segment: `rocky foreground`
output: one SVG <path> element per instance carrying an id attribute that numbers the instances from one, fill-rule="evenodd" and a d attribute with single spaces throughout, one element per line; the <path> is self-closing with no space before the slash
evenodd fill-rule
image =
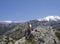
<path id="1" fill-rule="evenodd" d="M 50 27 L 48 26 L 39 26 L 32 31 L 31 31 L 31 34 L 33 35 L 31 36 L 32 41 L 35 41 L 36 43 L 35 44 L 60 44 L 60 43 L 54 32 L 55 33 L 56 31 Z M 25 37 L 22 37 L 21 39 L 15 42 L 15 44 L 26 44 L 26 40 Z M 32 37 L 32 36 L 34 36 Z M 28 36 L 27 36 L 28 37 Z M 38 42 L 38 43 L 37 43 Z"/>

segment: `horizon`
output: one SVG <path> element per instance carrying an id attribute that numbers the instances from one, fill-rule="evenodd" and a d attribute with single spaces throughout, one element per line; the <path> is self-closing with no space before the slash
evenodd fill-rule
<path id="1" fill-rule="evenodd" d="M 0 21 L 21 21 L 22 22 L 36 19 L 41 18 L 48 16 L 60 16 L 60 5 L 59 7 L 60 3 L 60 0 L 0 0 Z"/>
<path id="2" fill-rule="evenodd" d="M 45 19 L 46 18 L 46 19 L 48 18 L 48 19 L 51 18 L 52 19 L 53 17 L 60 19 L 60 16 L 46 16 L 41 18 L 33 19 L 33 20 L 41 20 L 41 19 Z M 0 21 L 0 22 L 8 22 L 8 23 L 15 22 L 15 23 L 19 23 L 19 22 L 27 22 L 27 21 L 12 21 L 12 20 L 4 20 L 4 21 Z M 30 21 L 31 19 L 29 20 L 28 21 Z M 52 17 L 52 18 L 51 17 Z"/>

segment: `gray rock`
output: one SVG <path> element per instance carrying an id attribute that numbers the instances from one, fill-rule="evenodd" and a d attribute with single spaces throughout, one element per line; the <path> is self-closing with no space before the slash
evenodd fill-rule
<path id="1" fill-rule="evenodd" d="M 58 39 L 55 35 L 55 33 L 51 27 L 47 26 L 39 26 L 36 28 L 31 32 L 34 36 L 34 40 L 36 41 L 40 41 L 40 44 L 59 44 L 59 40 Z"/>
<path id="2" fill-rule="evenodd" d="M 16 44 L 25 44 L 25 40 L 26 42 L 25 37 L 24 37 L 19 40 L 14 43 Z"/>
<path id="3" fill-rule="evenodd" d="M 31 40 L 37 41 L 36 42 L 38 41 L 40 44 L 60 44 L 58 38 L 56 37 L 54 29 L 50 28 L 52 27 L 46 26 L 39 26 L 32 31 L 31 30 L 31 34 L 35 37 Z M 14 43 L 16 44 L 25 44 L 25 40 L 26 42 L 25 37 L 24 37 L 19 40 Z"/>

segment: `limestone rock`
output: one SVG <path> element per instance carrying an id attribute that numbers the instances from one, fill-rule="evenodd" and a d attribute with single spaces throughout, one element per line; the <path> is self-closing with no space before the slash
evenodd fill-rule
<path id="1" fill-rule="evenodd" d="M 34 29 L 31 33 L 33 34 L 35 42 L 36 41 L 40 41 L 40 44 L 59 44 L 59 40 L 58 39 L 55 35 L 55 32 L 51 27 L 47 26 L 38 26 L 38 27 Z"/>
<path id="2" fill-rule="evenodd" d="M 31 40 L 33 40 L 37 42 L 38 40 L 39 44 L 60 44 L 58 39 L 55 34 L 55 30 L 48 26 L 39 26 L 36 28 L 32 31 L 31 30 L 31 34 L 35 37 Z M 26 40 L 25 41 L 25 37 L 24 37 L 19 40 L 14 43 L 16 44 L 25 44 Z"/>

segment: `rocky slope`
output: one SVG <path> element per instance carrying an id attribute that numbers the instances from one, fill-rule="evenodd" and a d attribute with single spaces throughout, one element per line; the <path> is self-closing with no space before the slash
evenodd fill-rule
<path id="1" fill-rule="evenodd" d="M 51 27 L 47 26 L 39 26 L 36 28 L 32 31 L 31 30 L 31 34 L 35 37 L 32 38 L 33 41 L 38 42 L 40 42 L 37 44 L 60 44 L 58 39 L 55 34 L 55 29 L 54 31 Z M 23 38 L 15 42 L 15 44 L 25 44 L 26 41 L 25 38 Z"/>

